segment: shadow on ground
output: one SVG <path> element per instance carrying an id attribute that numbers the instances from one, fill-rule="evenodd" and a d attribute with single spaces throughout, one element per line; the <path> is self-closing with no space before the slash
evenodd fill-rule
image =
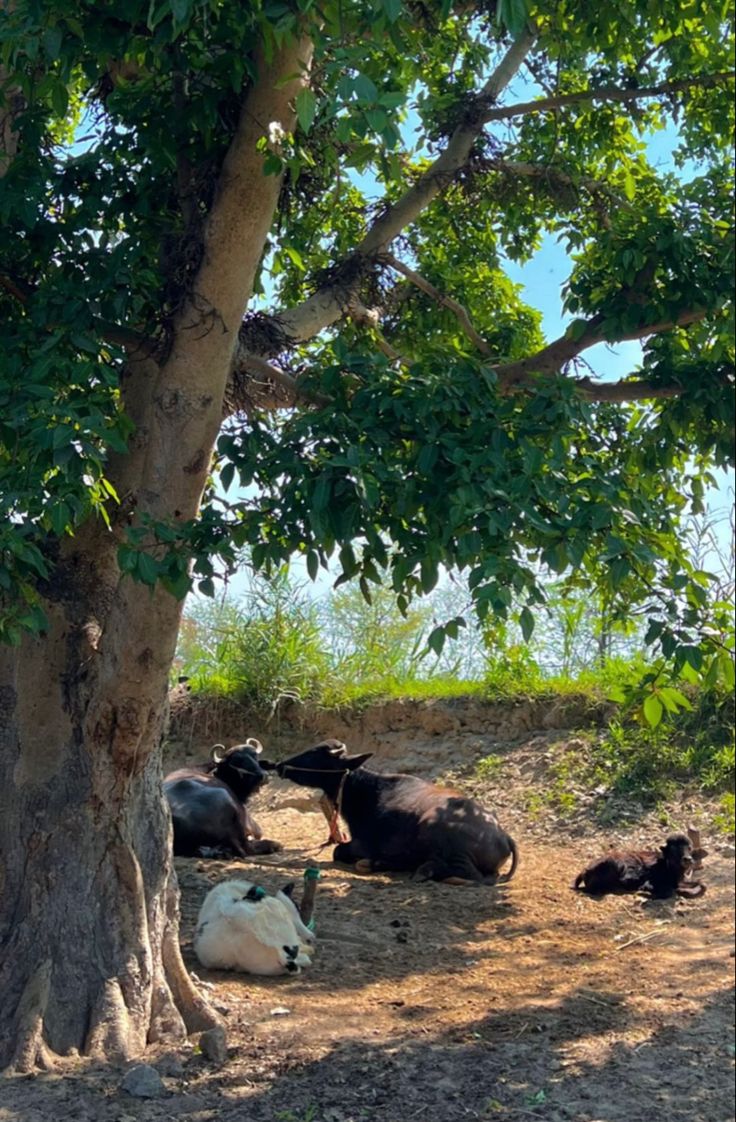
<path id="1" fill-rule="evenodd" d="M 235 1073 L 222 1077 L 219 1122 L 360 1122 L 458 1122 L 468 1120 L 534 1117 L 552 1122 L 729 1122 L 733 1117 L 733 1001 L 729 989 L 712 994 L 699 1014 L 649 1033 L 634 1046 L 616 1038 L 618 1033 L 635 1028 L 636 1014 L 604 993 L 573 991 L 558 1005 L 542 1008 L 534 1004 L 509 1012 L 491 1013 L 458 1032 L 442 1033 L 427 1039 L 404 1037 L 379 1045 L 363 1042 L 339 1043 L 316 1060 L 288 1069 L 264 1087 Z"/>

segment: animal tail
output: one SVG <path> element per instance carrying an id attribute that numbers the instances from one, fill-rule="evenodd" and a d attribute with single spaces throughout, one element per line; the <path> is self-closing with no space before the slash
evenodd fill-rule
<path id="1" fill-rule="evenodd" d="M 518 865 L 518 850 L 516 844 L 512 838 L 507 835 L 512 857 L 512 863 L 508 872 L 499 876 L 498 883 L 506 883 L 511 880 L 514 875 Z"/>

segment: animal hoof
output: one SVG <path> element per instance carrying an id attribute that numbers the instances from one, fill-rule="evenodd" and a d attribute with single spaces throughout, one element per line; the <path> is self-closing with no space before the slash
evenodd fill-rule
<path id="1" fill-rule="evenodd" d="M 354 868 L 355 872 L 363 874 L 370 873 L 373 871 L 372 866 L 372 861 L 369 859 L 360 859 L 355 863 Z"/>

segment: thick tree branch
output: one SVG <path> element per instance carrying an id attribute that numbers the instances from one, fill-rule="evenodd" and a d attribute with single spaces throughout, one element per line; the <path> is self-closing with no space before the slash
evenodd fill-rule
<path id="1" fill-rule="evenodd" d="M 312 393 L 304 389 L 296 379 L 276 365 L 259 356 L 249 353 L 243 358 L 243 366 L 252 372 L 256 373 L 268 381 L 273 382 L 286 391 L 289 399 L 285 404 L 295 404 L 302 402 L 310 404 L 323 405 L 329 404 L 329 399 L 323 395 Z"/>
<path id="2" fill-rule="evenodd" d="M 170 349 L 152 381 L 149 372 L 126 380 L 122 385 L 125 408 L 134 417 L 139 436 L 134 451 L 116 461 L 114 484 L 119 494 L 146 492 L 149 515 L 166 519 L 195 517 L 209 467 L 210 450 L 222 421 L 223 406 L 242 320 L 279 197 L 281 176 L 265 176 L 262 169 L 267 156 L 259 141 L 271 131 L 292 132 L 296 119 L 294 103 L 299 90 L 306 84 L 312 51 L 310 39 L 290 41 L 267 60 L 261 51 L 256 58 L 257 75 L 251 82 L 243 102 L 239 122 L 221 169 L 211 209 L 203 231 L 202 261 L 188 297 L 174 321 Z"/>
<path id="3" fill-rule="evenodd" d="M 583 187 L 589 194 L 605 196 L 619 207 L 631 211 L 635 210 L 633 204 L 623 197 L 606 183 L 593 177 L 585 176 L 574 176 L 559 168 L 544 164 L 536 164 L 520 161 L 511 161 L 498 158 L 488 160 L 484 166 L 511 176 L 546 181 L 552 186 L 567 187 L 577 190 Z"/>
<path id="4" fill-rule="evenodd" d="M 202 324 L 202 300 L 211 308 L 213 333 L 227 333 L 230 350 L 234 352 L 239 327 L 252 290 L 253 277 L 272 221 L 281 186 L 281 176 L 263 174 L 263 165 L 267 154 L 259 148 L 259 141 L 276 125 L 284 135 L 293 131 L 295 120 L 294 102 L 298 93 L 307 83 L 313 48 L 310 40 L 304 39 L 284 47 L 269 63 L 261 56 L 257 62 L 259 73 L 245 100 L 238 128 L 224 162 L 212 208 L 205 227 L 203 262 L 193 287 L 198 296 L 180 318 L 179 331 L 184 333 L 186 348 L 191 346 L 190 329 Z"/>
<path id="5" fill-rule="evenodd" d="M 380 252 L 408 225 L 416 219 L 433 199 L 452 181 L 457 171 L 465 164 L 483 123 L 472 113 L 470 119 L 456 128 L 444 151 L 408 191 L 375 222 L 359 246 L 357 252 L 367 256 Z M 528 30 L 521 34 L 508 51 L 479 94 L 479 103 L 494 103 L 519 69 L 535 41 L 537 32 Z"/>
<path id="6" fill-rule="evenodd" d="M 262 377 L 277 384 L 287 391 L 292 402 L 296 402 L 298 394 L 296 381 L 288 374 L 272 363 L 256 355 L 248 354 L 245 358 L 244 365 L 252 372 L 258 374 Z"/>
<path id="7" fill-rule="evenodd" d="M 393 268 L 404 276 L 438 303 L 448 308 L 457 317 L 462 329 L 473 344 L 483 354 L 489 357 L 492 353 L 492 349 L 486 340 L 475 329 L 465 308 L 455 300 L 445 295 L 422 276 L 401 262 L 391 254 L 384 254 L 383 259 Z"/>
<path id="8" fill-rule="evenodd" d="M 630 402 L 672 398 L 680 396 L 685 390 L 681 384 L 658 384 L 639 379 L 623 380 L 612 383 L 603 383 L 587 378 L 573 380 L 574 388 L 579 395 L 592 402 Z"/>
<path id="9" fill-rule="evenodd" d="M 5 67 L 0 66 L 0 180 L 5 176 L 18 150 L 19 135 L 15 127 L 15 118 L 23 106 L 23 99 L 19 88 L 12 85 Z M 0 10 L 6 5 L 2 4 Z"/>
<path id="10" fill-rule="evenodd" d="M 499 385 L 506 390 L 535 385 L 535 376 L 558 373 L 564 365 L 588 348 L 602 342 L 615 343 L 643 338 L 702 320 L 708 312 L 703 309 L 687 309 L 672 320 L 643 324 L 636 328 L 617 334 L 615 339 L 611 339 L 600 329 L 605 317 L 600 313 L 589 320 L 583 333 L 576 339 L 564 335 L 536 353 L 523 359 L 497 364 L 491 367 L 498 377 Z"/>
<path id="11" fill-rule="evenodd" d="M 667 95 L 695 87 L 705 88 L 719 85 L 733 78 L 731 74 L 702 75 L 639 89 L 604 88 L 544 98 L 510 107 L 496 107 L 492 105 L 521 65 L 533 44 L 536 34 L 528 30 L 510 49 L 479 95 L 475 108 L 454 132 L 446 148 L 414 185 L 373 224 L 356 249 L 356 256 L 371 259 L 385 257 L 390 242 L 408 225 L 452 182 L 457 171 L 466 162 L 482 126 L 491 120 L 511 118 L 525 114 L 596 100 L 628 102 L 648 97 Z M 308 340 L 341 318 L 355 303 L 355 294 L 339 282 L 326 285 L 300 305 L 279 313 L 277 320 L 285 346 Z M 583 336 L 574 341 L 564 337 L 529 358 L 494 367 L 505 389 L 529 383 L 533 374 L 555 372 L 588 347 L 605 340 L 599 329 L 603 317 L 593 318 Z M 605 184 L 590 177 L 578 180 L 562 171 L 521 162 L 491 161 L 502 172 L 528 178 L 546 178 L 562 186 L 582 187 L 592 193 L 609 197 L 619 206 L 631 206 Z M 464 309 L 409 270 L 404 275 L 454 312 L 466 333 L 482 353 L 490 355 L 490 347 L 475 330 Z M 639 338 L 702 318 L 705 313 L 697 311 L 691 315 L 687 313 L 675 323 L 645 325 L 620 339 Z M 403 360 L 386 341 L 378 346 L 393 362 Z M 242 369 L 245 354 L 241 347 L 237 365 Z"/>
<path id="12" fill-rule="evenodd" d="M 627 103 L 653 97 L 664 96 L 694 88 L 711 88 L 723 85 L 736 77 L 736 72 L 724 72 L 710 75 L 694 75 L 688 78 L 667 81 L 655 86 L 635 88 L 601 87 L 573 93 L 556 95 L 510 106 L 500 107 L 491 106 L 482 113 L 482 120 L 485 124 L 497 120 L 505 120 L 534 113 L 549 111 L 593 101 Z"/>
<path id="13" fill-rule="evenodd" d="M 399 233 L 418 216 L 435 197 L 445 189 L 465 162 L 483 125 L 493 120 L 500 120 L 592 101 L 615 101 L 623 103 L 680 92 L 692 88 L 712 88 L 733 79 L 733 72 L 694 76 L 662 83 L 656 86 L 631 89 L 608 87 L 554 96 L 506 107 L 497 107 L 493 104 L 521 65 L 535 40 L 535 32 L 527 31 L 515 42 L 479 95 L 477 105 L 488 106 L 468 114 L 468 119 L 456 129 L 443 152 L 409 190 L 374 223 L 357 248 L 357 254 L 368 257 L 381 253 Z M 279 317 L 285 332 L 294 342 L 305 341 L 338 320 L 345 313 L 345 301 L 333 287 L 327 286 L 296 307 L 282 312 Z"/>
<path id="14" fill-rule="evenodd" d="M 374 257 L 385 249 L 395 237 L 421 213 L 437 195 L 445 189 L 466 161 L 474 143 L 482 128 L 483 121 L 473 118 L 455 130 L 443 152 L 407 191 L 373 224 L 357 247 L 356 252 L 361 257 Z M 306 341 L 342 317 L 348 302 L 342 292 L 333 286 L 327 286 L 296 307 L 279 313 L 279 321 L 285 334 L 294 342 Z M 536 33 L 530 30 L 523 33 L 511 47 L 485 85 L 480 96 L 484 103 L 495 101 L 515 75 L 535 41 Z"/>

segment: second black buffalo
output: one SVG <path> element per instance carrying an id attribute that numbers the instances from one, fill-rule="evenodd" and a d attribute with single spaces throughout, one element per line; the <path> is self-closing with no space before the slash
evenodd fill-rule
<path id="1" fill-rule="evenodd" d="M 323 790 L 349 827 L 351 840 L 337 845 L 332 856 L 336 862 L 354 865 L 360 871 L 409 871 L 421 877 L 449 883 L 493 884 L 511 879 L 518 863 L 517 848 L 512 838 L 501 828 L 495 816 L 473 799 L 410 775 L 374 773 L 363 766 L 372 753 L 349 756 L 343 742 L 329 740 L 277 764 L 261 761 L 262 766 L 297 784 Z M 509 872 L 499 877 L 499 870 L 511 859 Z"/>

